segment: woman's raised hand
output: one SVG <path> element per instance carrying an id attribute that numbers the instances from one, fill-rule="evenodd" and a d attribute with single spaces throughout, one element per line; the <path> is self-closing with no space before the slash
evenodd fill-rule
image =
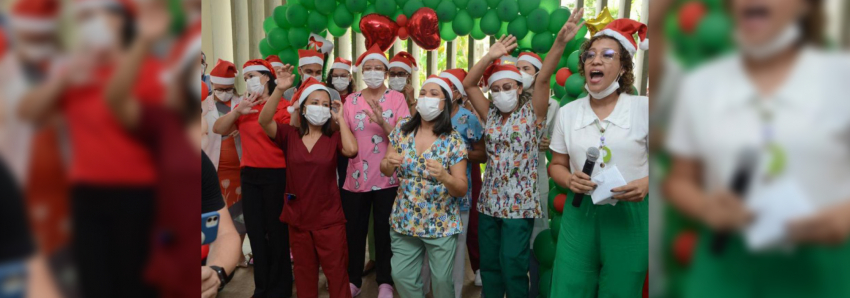
<path id="1" fill-rule="evenodd" d="M 491 46 L 489 51 L 487 55 L 493 60 L 495 60 L 507 55 L 513 51 L 517 46 L 517 39 L 512 35 L 503 36 L 500 39 Z"/>
<path id="2" fill-rule="evenodd" d="M 331 106 L 332 105 L 331 111 L 331 115 L 332 115 L 334 121 L 338 122 L 342 121 L 343 109 L 343 105 L 341 101 L 337 100 L 332 100 Z"/>
<path id="3" fill-rule="evenodd" d="M 585 25 L 585 21 L 581 21 L 582 16 L 583 16 L 584 8 L 576 8 L 570 16 L 567 22 L 563 26 L 557 34 L 556 41 L 560 42 L 565 44 L 574 38 L 581 27 Z"/>
<path id="4" fill-rule="evenodd" d="M 289 89 L 292 85 L 294 81 L 295 75 L 293 72 L 294 67 L 292 65 L 286 64 L 280 70 L 276 72 L 277 78 L 276 82 L 277 86 L 276 88 L 282 91 Z"/>

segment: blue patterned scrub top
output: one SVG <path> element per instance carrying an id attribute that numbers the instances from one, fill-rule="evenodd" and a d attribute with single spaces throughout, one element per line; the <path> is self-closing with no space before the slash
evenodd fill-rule
<path id="1" fill-rule="evenodd" d="M 471 151 L 474 143 L 478 142 L 482 137 L 484 130 L 478 118 L 470 111 L 462 107 L 461 107 L 455 115 L 451 119 L 454 130 L 458 132 L 464 140 L 466 144 L 467 152 Z M 468 188 L 467 195 L 461 199 L 461 211 L 469 211 L 471 204 L 471 194 L 472 188 L 471 169 L 474 164 L 467 162 L 467 174 Z"/>

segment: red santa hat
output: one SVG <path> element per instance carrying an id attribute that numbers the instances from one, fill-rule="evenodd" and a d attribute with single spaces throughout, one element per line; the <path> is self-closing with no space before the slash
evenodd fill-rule
<path id="1" fill-rule="evenodd" d="M 452 90 L 450 89 L 451 83 L 448 78 L 441 77 L 434 75 L 432 75 L 427 78 L 423 84 L 423 86 L 426 84 L 430 83 L 434 83 L 439 85 L 449 96 L 448 100 L 453 100 Z"/>
<path id="2" fill-rule="evenodd" d="M 297 90 L 293 96 L 293 99 L 298 101 L 293 102 L 287 109 L 291 114 L 295 111 L 295 107 L 300 107 L 301 103 L 311 94 L 315 91 L 322 90 L 329 93 L 327 87 L 321 82 L 316 80 L 312 77 L 308 77 L 301 85 Z"/>
<path id="3" fill-rule="evenodd" d="M 389 68 L 389 63 L 384 53 L 376 43 L 368 50 L 359 56 L 357 60 L 356 59 L 355 71 L 359 70 L 366 61 L 372 60 L 376 60 L 380 61 L 384 64 L 387 69 Z"/>
<path id="4" fill-rule="evenodd" d="M 317 51 L 313 50 L 308 50 L 298 49 L 299 61 L 299 66 L 302 66 L 310 64 L 318 64 L 323 67 L 324 56 Z"/>
<path id="5" fill-rule="evenodd" d="M 647 27 L 645 24 L 629 19 L 618 19 L 611 22 L 601 31 L 593 36 L 608 36 L 613 38 L 620 42 L 625 49 L 632 55 L 634 55 L 639 45 L 641 50 L 648 50 Z M 636 41 L 633 37 L 634 33 L 638 35 L 638 40 Z"/>
<path id="6" fill-rule="evenodd" d="M 202 80 L 201 85 L 201 100 L 202 102 L 208 97 L 209 91 L 207 86 Z"/>
<path id="7" fill-rule="evenodd" d="M 201 21 L 199 20 L 191 25 L 185 33 L 179 37 L 172 48 L 168 58 L 168 64 L 171 68 L 160 79 L 165 83 L 170 82 L 174 77 L 179 75 L 180 71 L 184 69 L 193 63 L 197 63 L 199 55 L 201 52 Z"/>
<path id="8" fill-rule="evenodd" d="M 495 82 L 502 79 L 513 79 L 521 83 L 522 77 L 519 71 L 515 65 L 505 64 L 497 64 L 493 63 L 484 71 L 483 80 L 487 83 L 484 87 L 485 91 L 489 90 L 489 86 Z"/>
<path id="9" fill-rule="evenodd" d="M 414 57 L 410 54 L 406 52 L 402 51 L 394 56 L 389 62 L 389 68 L 398 67 L 403 69 L 412 74 L 413 72 L 418 71 L 417 63 Z"/>
<path id="10" fill-rule="evenodd" d="M 280 59 L 279 56 L 275 55 L 269 55 L 266 59 L 272 66 L 273 67 L 283 67 L 284 65 Z"/>
<path id="11" fill-rule="evenodd" d="M 18 0 L 11 9 L 10 18 L 9 22 L 13 29 L 34 32 L 51 32 L 55 30 L 57 26 L 57 19 L 59 11 L 59 5 L 56 0 Z"/>
<path id="12" fill-rule="evenodd" d="M 337 57 L 331 67 L 331 69 L 342 69 L 348 71 L 350 74 L 351 70 L 351 65 L 352 65 L 351 61 L 345 59 L 340 57 Z"/>
<path id="13" fill-rule="evenodd" d="M 468 73 L 462 69 L 447 69 L 440 74 L 440 77 L 446 78 L 455 86 L 462 96 L 467 96 L 467 93 L 466 93 L 462 83 Z"/>
<path id="14" fill-rule="evenodd" d="M 253 71 L 265 71 L 269 72 L 272 79 L 276 79 L 276 75 L 274 70 L 270 63 L 263 59 L 253 59 L 244 63 L 242 73 L 244 74 Z"/>
<path id="15" fill-rule="evenodd" d="M 235 79 L 237 75 L 237 71 L 234 64 L 231 62 L 220 59 L 219 58 L 214 67 L 210 73 L 210 81 L 214 84 L 227 85 L 231 85 L 235 84 Z"/>
<path id="16" fill-rule="evenodd" d="M 542 68 L 542 59 L 536 54 L 532 52 L 521 52 L 517 60 L 517 62 L 521 61 L 525 61 L 531 64 L 537 68 L 538 70 Z"/>
<path id="17" fill-rule="evenodd" d="M 75 0 L 73 7 L 74 11 L 77 12 L 84 11 L 90 9 L 109 7 L 116 7 L 125 9 L 131 14 L 129 15 L 135 16 L 136 10 L 136 6 L 133 0 Z"/>

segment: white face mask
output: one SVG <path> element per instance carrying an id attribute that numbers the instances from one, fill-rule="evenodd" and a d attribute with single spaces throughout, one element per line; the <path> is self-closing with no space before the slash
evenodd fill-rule
<path id="1" fill-rule="evenodd" d="M 516 107 L 518 102 L 517 91 L 519 90 L 512 90 L 508 91 L 496 92 L 491 92 L 491 96 L 494 104 L 501 112 L 506 113 L 512 112 Z"/>
<path id="2" fill-rule="evenodd" d="M 232 92 L 220 91 L 215 91 L 215 97 L 220 100 L 218 101 L 225 102 L 229 102 L 232 98 L 233 94 Z"/>
<path id="3" fill-rule="evenodd" d="M 395 90 L 401 92 L 407 84 L 407 78 L 401 77 L 392 77 L 390 78 L 389 79 L 389 85 L 390 89 Z"/>
<path id="4" fill-rule="evenodd" d="M 110 29 L 105 17 L 101 16 L 96 16 L 82 22 L 79 27 L 78 36 L 82 43 L 80 44 L 88 45 L 95 48 L 100 48 L 107 47 L 113 44 L 115 37 Z"/>
<path id="5" fill-rule="evenodd" d="M 331 116 L 330 112 L 330 108 L 316 105 L 305 105 L 305 111 L 304 115 L 310 124 L 318 126 L 324 125 L 328 120 Z"/>
<path id="6" fill-rule="evenodd" d="M 522 82 L 524 90 L 525 89 L 531 88 L 534 82 L 534 79 L 536 75 L 531 75 L 525 72 L 520 72 L 522 77 Z"/>
<path id="7" fill-rule="evenodd" d="M 802 31 L 798 22 L 793 22 L 787 26 L 773 39 L 761 45 L 754 45 L 748 44 L 741 34 L 736 32 L 734 35 L 736 42 L 744 55 L 756 60 L 764 60 L 772 57 L 786 49 L 799 40 L 802 33 Z"/>
<path id="8" fill-rule="evenodd" d="M 254 93 L 258 93 L 263 91 L 264 87 L 265 84 L 260 83 L 260 76 L 256 76 L 246 80 L 246 85 L 247 91 L 253 94 Z"/>
<path id="9" fill-rule="evenodd" d="M 617 91 L 620 87 L 619 80 L 620 76 L 618 76 L 609 86 L 602 90 L 598 92 L 592 92 L 589 87 L 586 83 L 585 88 L 592 99 L 599 100 L 604 98 L 612 94 Z"/>
<path id="10" fill-rule="evenodd" d="M 376 89 L 383 85 L 384 79 L 384 71 L 379 71 L 374 70 L 370 71 L 364 71 L 363 74 L 364 78 L 363 79 L 364 81 L 370 89 Z"/>
<path id="11" fill-rule="evenodd" d="M 332 83 L 334 87 L 337 91 L 342 91 L 347 90 L 348 86 L 349 86 L 350 82 L 349 78 L 345 77 L 339 78 L 341 77 L 336 77 L 332 78 Z"/>
<path id="12" fill-rule="evenodd" d="M 439 107 L 440 99 L 431 97 L 420 97 L 417 102 L 416 109 L 425 121 L 431 121 L 441 114 L 442 111 Z"/>
<path id="13" fill-rule="evenodd" d="M 308 75 L 304 75 L 302 81 L 306 81 L 307 79 L 311 77 L 315 79 L 316 81 L 321 82 L 321 77 L 320 75 L 314 76 Z"/>

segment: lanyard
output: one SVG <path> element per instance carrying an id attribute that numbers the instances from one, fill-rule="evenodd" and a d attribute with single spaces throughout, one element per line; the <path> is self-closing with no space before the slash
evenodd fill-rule
<path id="1" fill-rule="evenodd" d="M 604 168 L 606 163 L 610 162 L 612 155 L 610 148 L 606 146 L 604 133 L 607 131 L 608 127 L 610 127 L 611 123 L 609 120 L 608 124 L 603 128 L 600 124 L 598 119 L 594 121 L 594 122 L 600 133 L 600 137 L 599 148 L 601 152 L 604 152 L 602 161 L 600 165 L 601 168 Z"/>

